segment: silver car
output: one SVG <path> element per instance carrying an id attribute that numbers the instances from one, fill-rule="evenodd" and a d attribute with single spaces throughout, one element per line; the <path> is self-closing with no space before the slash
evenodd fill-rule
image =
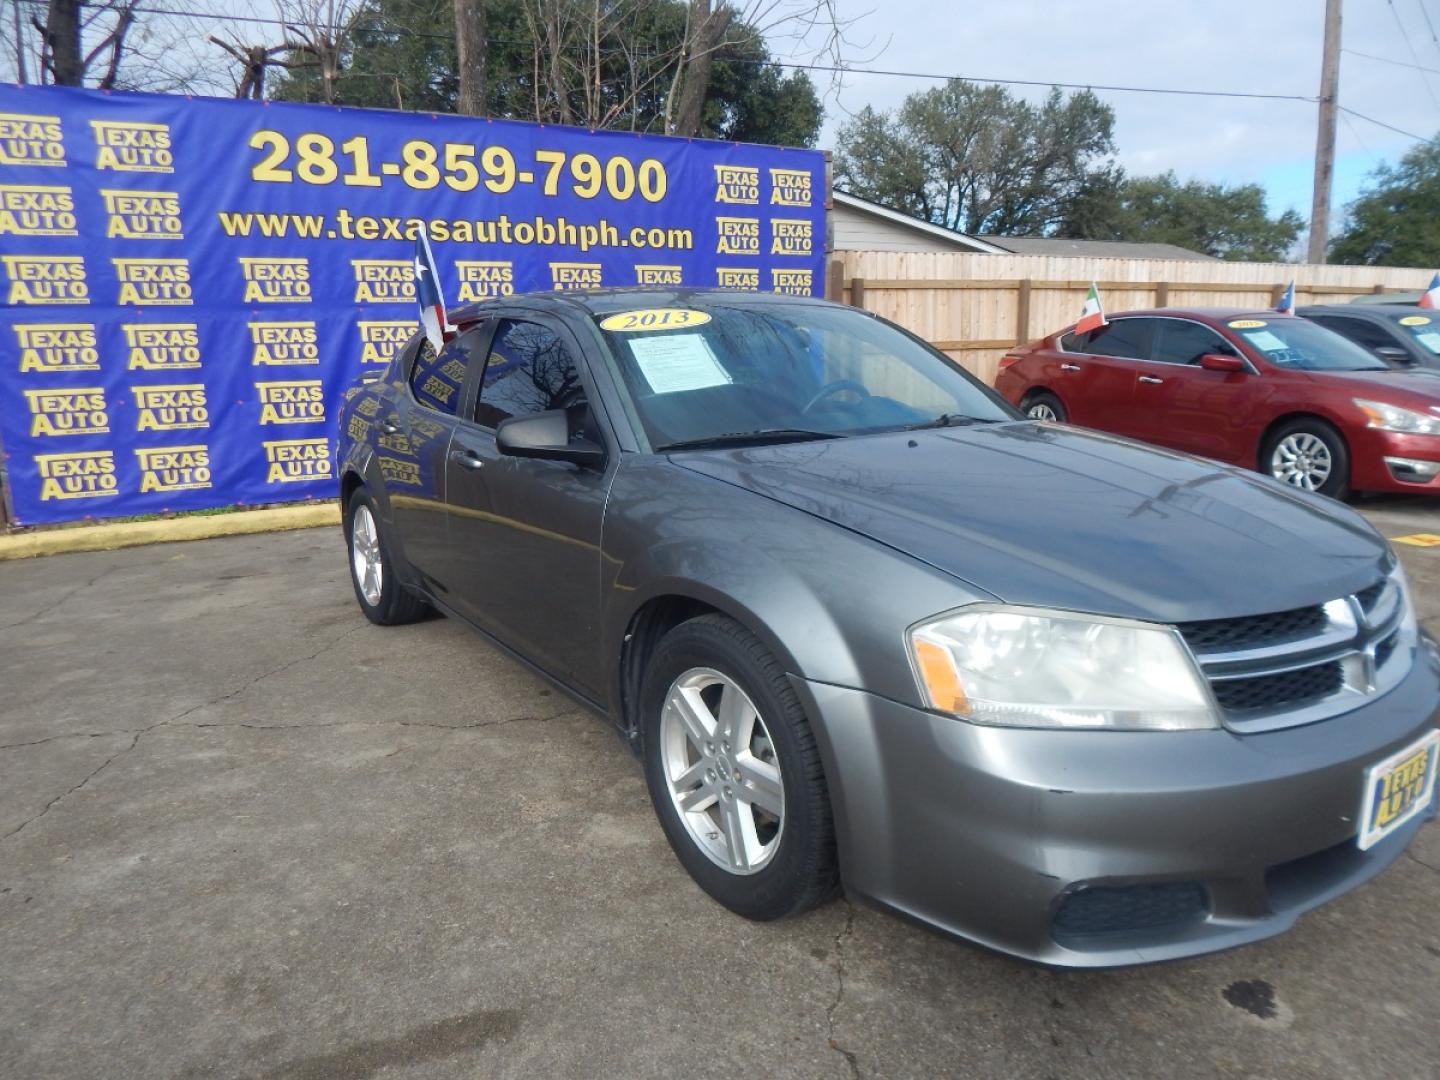
<path id="1" fill-rule="evenodd" d="M 1098 967 L 1168 959 L 1259 940 L 1383 870 L 1434 813 L 1440 662 L 1418 625 L 1403 575 L 1387 543 L 1350 509 L 1253 474 L 1022 416 L 943 355 L 881 318 L 817 300 L 690 290 L 549 295 L 492 300 L 451 315 L 458 329 L 439 352 L 417 336 L 378 380 L 352 389 L 342 412 L 338 472 L 357 601 L 375 623 L 406 623 L 432 608 L 465 621 L 608 719 L 642 760 L 657 816 L 680 862 L 711 897 L 749 919 L 775 919 L 846 894 L 996 950 L 1052 965 Z"/>

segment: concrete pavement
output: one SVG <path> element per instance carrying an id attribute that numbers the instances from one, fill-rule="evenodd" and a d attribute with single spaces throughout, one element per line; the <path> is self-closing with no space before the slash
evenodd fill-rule
<path id="1" fill-rule="evenodd" d="M 1412 853 L 1370 886 L 1305 918 L 1289 936 L 1225 955 L 1120 973 L 1055 973 L 1017 964 L 840 901 L 798 920 L 759 926 L 734 917 L 698 892 L 673 858 L 652 815 L 638 765 L 611 730 L 457 624 L 439 619 L 389 631 L 371 626 L 356 611 L 337 530 L 305 531 L 0 563 L 0 1075 L 6 1077 L 827 1077 L 1376 1077 L 1440 1073 L 1440 828 L 1429 825 Z M 1440 504 L 1378 499 L 1360 505 L 1387 533 L 1440 532 Z M 1427 621 L 1440 630 L 1440 549 L 1401 548 Z"/>

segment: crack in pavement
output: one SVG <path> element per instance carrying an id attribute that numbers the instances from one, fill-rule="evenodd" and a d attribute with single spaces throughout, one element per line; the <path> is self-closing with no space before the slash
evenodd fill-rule
<path id="1" fill-rule="evenodd" d="M 363 625 L 354 627 L 333 639 L 313 653 L 289 661 L 248 681 L 235 690 L 184 710 L 174 716 L 131 732 L 132 737 L 129 744 L 108 758 L 75 785 L 50 800 L 39 812 L 23 821 L 15 828 L 0 837 L 0 843 L 16 836 L 31 824 L 43 817 L 68 796 L 86 786 L 91 780 L 115 761 L 135 748 L 144 735 L 158 728 L 177 723 L 200 709 L 234 698 L 256 684 L 300 663 L 312 660 L 337 645 L 348 636 L 364 628 Z M 66 598 L 86 586 L 75 586 Z M 91 579 L 92 583 L 111 571 L 107 571 Z"/>
<path id="2" fill-rule="evenodd" d="M 173 718 L 138 729 L 117 729 L 112 731 L 64 733 L 35 740 L 0 745 L 0 751 L 30 747 L 67 739 L 93 739 L 145 734 L 163 726 L 193 728 L 198 730 L 224 728 L 242 728 L 254 730 L 289 730 L 322 729 L 349 726 L 385 727 L 392 726 L 428 728 L 447 731 L 468 731 L 525 722 L 545 723 L 572 715 L 582 715 L 584 710 L 577 706 L 547 715 L 526 715 L 460 724 L 451 724 L 423 721 L 358 719 L 288 724 L 260 724 L 243 721 L 186 722 Z M 226 699 L 216 698 L 215 703 Z M 194 710 L 186 710 L 185 716 Z"/>
<path id="3" fill-rule="evenodd" d="M 36 814 L 22 822 L 14 829 L 0 837 L 0 841 L 7 840 L 17 835 L 33 822 L 45 816 L 51 809 L 68 796 L 86 786 L 92 779 L 120 757 L 134 749 L 140 738 L 146 732 L 142 730 L 134 733 L 129 744 L 113 754 L 72 787 L 53 798 Z"/>
<path id="4" fill-rule="evenodd" d="M 149 729 L 141 728 L 139 729 L 117 729 L 112 731 L 92 732 L 78 732 L 58 734 L 34 740 L 5 744 L 0 744 L 0 751 L 36 746 L 60 740 L 82 738 L 88 739 L 103 738 L 142 733 Z"/>
<path id="5" fill-rule="evenodd" d="M 98 581 L 121 568 L 117 566 L 111 566 L 92 577 L 87 581 L 74 586 L 64 593 L 57 601 L 39 609 L 24 617 L 14 622 L 0 625 L 0 631 L 7 631 L 35 621 L 45 614 L 55 611 L 80 592 L 93 587 Z"/>
<path id="6" fill-rule="evenodd" d="M 1414 854 L 1411 850 L 1407 849 L 1405 853 L 1410 860 L 1435 873 L 1440 873 L 1440 868 Z"/>
<path id="7" fill-rule="evenodd" d="M 77 783 L 52 799 L 39 811 L 0 837 L 0 842 L 10 839 L 47 814 L 63 800 L 81 789 L 118 759 L 133 750 L 143 736 L 163 727 L 186 727 L 198 730 L 226 728 L 242 728 L 261 731 L 319 729 L 347 726 L 390 727 L 415 727 L 451 731 L 471 731 L 525 722 L 544 723 L 583 712 L 577 706 L 547 715 L 510 717 L 467 724 L 447 724 L 419 721 L 373 720 L 345 720 L 329 722 L 290 724 L 257 724 L 241 721 L 208 723 L 184 722 L 183 718 L 203 708 L 231 699 L 258 683 L 299 663 L 316 658 L 356 631 L 350 629 L 313 654 L 293 660 L 249 681 L 238 689 L 187 709 L 176 715 L 143 728 L 94 733 L 78 733 L 55 736 L 31 742 L 0 746 L 0 750 L 38 745 L 59 739 L 131 736 L 130 743 L 114 753 Z"/>
<path id="8" fill-rule="evenodd" d="M 845 925 L 835 936 L 833 946 L 834 963 L 837 985 L 835 997 L 828 1007 L 826 1017 L 829 1046 L 844 1058 L 852 1077 L 859 1080 L 862 1076 L 856 1053 L 841 1045 L 835 1037 L 835 1016 L 845 997 L 844 942 L 853 934 L 856 912 L 854 906 L 849 904 Z"/>

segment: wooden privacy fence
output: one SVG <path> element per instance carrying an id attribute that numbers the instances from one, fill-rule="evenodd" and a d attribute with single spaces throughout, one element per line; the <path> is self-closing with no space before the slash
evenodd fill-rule
<path id="1" fill-rule="evenodd" d="M 1106 312 L 1169 306 L 1273 308 L 1291 279 L 1296 281 L 1297 303 L 1345 303 L 1361 294 L 1426 288 L 1434 271 L 1420 269 L 1164 260 L 940 253 L 838 251 L 829 263 L 826 296 L 884 315 L 930 341 L 986 381 L 992 383 L 1004 351 L 1067 326 L 1076 319 L 1091 281 L 1098 285 Z"/>

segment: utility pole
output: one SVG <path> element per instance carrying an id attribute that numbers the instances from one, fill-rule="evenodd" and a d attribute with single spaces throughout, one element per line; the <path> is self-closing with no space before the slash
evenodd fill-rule
<path id="1" fill-rule="evenodd" d="M 1337 103 L 1341 30 L 1341 0 L 1326 0 L 1323 57 L 1322 62 L 1313 194 L 1308 251 L 1308 262 L 1321 265 L 1326 261 L 1330 216 L 1330 208 L 1336 135 Z"/>

